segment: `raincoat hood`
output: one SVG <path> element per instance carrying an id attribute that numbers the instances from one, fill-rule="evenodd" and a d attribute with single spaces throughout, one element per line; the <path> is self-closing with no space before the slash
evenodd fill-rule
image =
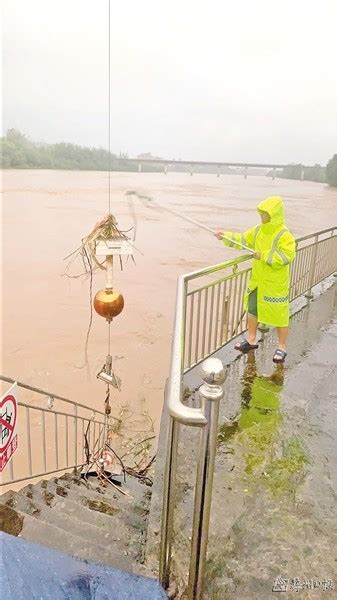
<path id="1" fill-rule="evenodd" d="M 273 229 L 280 226 L 285 226 L 285 221 L 284 206 L 283 199 L 279 196 L 272 196 L 268 197 L 260 203 L 258 204 L 257 209 L 268 213 L 270 217 L 270 222 L 262 225 L 263 230 L 268 230 Z"/>

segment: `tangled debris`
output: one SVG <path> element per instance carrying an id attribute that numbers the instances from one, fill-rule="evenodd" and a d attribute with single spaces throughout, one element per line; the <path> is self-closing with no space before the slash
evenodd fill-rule
<path id="1" fill-rule="evenodd" d="M 101 263 L 96 256 L 96 242 L 102 240 L 121 239 L 126 240 L 132 243 L 127 233 L 132 230 L 124 231 L 119 229 L 117 221 L 113 214 L 108 214 L 103 220 L 97 223 L 92 231 L 87 236 L 83 238 L 80 247 L 63 259 L 68 262 L 65 270 L 64 275 L 70 278 L 77 278 L 91 274 L 94 269 L 106 270 L 105 259 Z M 84 270 L 77 274 L 73 275 L 69 273 L 72 266 L 75 261 L 80 261 Z M 121 269 L 123 269 L 122 258 L 123 257 L 119 256 Z M 133 256 L 130 257 L 135 263 Z"/>
<path id="2" fill-rule="evenodd" d="M 116 481 L 121 477 L 125 483 L 127 475 L 137 478 L 141 482 L 148 486 L 153 486 L 151 469 L 155 461 L 156 455 L 151 456 L 152 442 L 155 438 L 153 421 L 145 410 L 138 419 L 126 405 L 120 409 L 119 416 L 109 416 L 108 431 L 104 440 L 100 435 L 91 442 L 90 435 L 91 421 L 89 421 L 84 435 L 84 446 L 86 461 L 84 475 L 85 479 L 94 472 L 103 487 L 110 485 L 124 495 L 130 495 Z M 114 448 L 115 443 L 118 447 L 118 453 Z"/>
<path id="3" fill-rule="evenodd" d="M 125 231 L 120 230 L 115 216 L 110 213 L 99 222 L 95 226 L 89 235 L 83 238 L 80 246 L 74 251 L 62 260 L 68 261 L 63 275 L 71 279 L 77 279 L 83 277 L 89 277 L 90 282 L 89 289 L 89 319 L 84 350 L 84 363 L 80 366 L 74 365 L 78 370 L 86 367 L 89 373 L 88 351 L 88 347 L 93 317 L 93 309 L 92 305 L 93 295 L 92 291 L 93 285 L 93 272 L 96 270 L 106 270 L 106 258 L 101 263 L 96 256 L 96 242 L 104 240 L 118 239 L 127 240 L 130 244 L 134 245 L 127 234 L 133 229 L 134 233 L 133 240 L 135 239 L 136 221 L 134 221 L 134 225 L 131 230 Z M 72 275 L 71 270 L 76 261 L 80 263 L 82 270 L 78 273 Z M 123 270 L 122 256 L 118 256 L 121 270 Z M 130 255 L 134 263 L 135 263 L 134 255 Z M 126 261 L 130 258 L 128 254 Z"/>

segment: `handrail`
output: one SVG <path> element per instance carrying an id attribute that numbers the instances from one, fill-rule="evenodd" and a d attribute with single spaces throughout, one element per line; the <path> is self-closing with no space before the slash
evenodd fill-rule
<path id="1" fill-rule="evenodd" d="M 105 439 L 108 425 L 107 415 L 101 411 L 37 387 L 18 381 L 6 376 L 0 375 L 0 380 L 10 383 L 16 383 L 21 388 L 53 400 L 65 403 L 68 406 L 57 405 L 57 409 L 54 405 L 41 406 L 41 401 L 34 403 L 19 399 L 18 404 L 21 409 L 19 413 L 21 424 L 19 424 L 21 438 L 19 452 L 18 465 L 16 455 L 9 464 L 9 473 L 0 483 L 1 488 L 10 484 L 17 483 L 76 468 L 81 468 L 86 464 L 85 453 L 85 443 L 89 445 L 90 452 L 101 436 Z M 40 422 L 34 431 L 34 436 L 31 435 L 32 421 L 31 414 L 40 415 Z M 53 453 L 49 453 L 51 441 L 54 437 Z M 37 444 L 40 444 L 40 452 L 36 452 Z M 23 457 L 26 457 L 26 461 L 22 462 Z M 87 440 L 85 434 L 85 427 L 87 432 Z M 24 462 L 28 463 L 24 467 Z"/>
<path id="2" fill-rule="evenodd" d="M 178 277 L 176 300 L 176 311 L 172 346 L 171 359 L 171 365 L 170 369 L 171 375 L 168 386 L 168 405 L 171 416 L 180 422 L 186 424 L 198 426 L 206 425 L 207 421 L 201 409 L 197 408 L 188 407 L 181 402 L 181 390 L 182 380 L 181 375 L 183 368 L 183 364 L 184 342 L 183 338 L 184 334 L 183 326 L 185 317 L 186 301 L 186 295 L 184 294 L 185 282 L 185 276 Z"/>
<path id="3" fill-rule="evenodd" d="M 207 422 L 201 408 L 194 408 L 186 406 L 181 400 L 182 376 L 184 369 L 184 355 L 185 339 L 184 341 L 186 310 L 186 298 L 187 294 L 186 285 L 187 282 L 198 277 L 214 273 L 241 263 L 251 259 L 251 255 L 244 255 L 244 256 L 193 272 L 183 275 L 178 278 L 176 295 L 176 307 L 171 354 L 170 373 L 170 377 L 168 382 L 167 395 L 168 408 L 171 416 L 178 421 L 183 424 L 195 426 L 204 426 Z"/>
<path id="4" fill-rule="evenodd" d="M 337 232 L 337 226 L 333 226 L 335 227 L 328 228 L 314 233 L 315 234 L 310 234 L 297 238 L 296 239 L 297 244 L 298 243 L 314 237 L 322 235 L 326 233 L 331 233 L 332 236 L 336 230 Z"/>
<path id="5" fill-rule="evenodd" d="M 229 268 L 251 259 L 253 257 L 249 254 L 245 254 L 234 259 L 227 261 L 222 262 L 196 271 L 190 272 L 187 274 L 181 276 L 185 281 L 189 281 L 197 278 L 203 276 L 215 273 L 225 268 Z"/>
<path id="6" fill-rule="evenodd" d="M 24 383 L 2 375 L 0 375 L 0 380 L 10 383 L 17 383 L 18 386 L 22 388 L 51 398 L 57 400 L 70 404 L 78 408 L 82 408 L 86 410 L 94 410 L 98 414 L 105 416 L 104 412 L 97 410 L 83 404 L 76 402 L 53 393 Z"/>
<path id="7" fill-rule="evenodd" d="M 55 414 L 59 416 L 69 417 L 71 418 L 75 418 L 75 415 L 63 412 L 64 411 L 53 410 L 46 408 L 39 407 L 19 401 L 18 404 L 24 408 L 28 408 L 33 411 L 40 411 L 47 414 Z M 76 420 L 88 421 L 88 418 L 77 415 L 76 416 Z M 105 425 L 105 421 L 99 421 L 95 419 L 96 426 L 97 425 Z"/>
<path id="8" fill-rule="evenodd" d="M 169 420 L 165 471 L 164 475 L 162 524 L 160 554 L 160 580 L 166 589 L 170 583 L 171 548 L 173 537 L 173 516 L 175 505 L 175 483 L 177 468 L 177 456 L 179 424 L 198 426 L 203 433 L 210 425 L 202 408 L 194 408 L 184 405 L 182 398 L 186 329 L 187 299 L 189 295 L 188 282 L 203 276 L 211 275 L 226 268 L 232 268 L 236 277 L 235 266 L 251 259 L 251 255 L 243 255 L 238 258 L 182 275 L 178 278 L 176 296 L 176 308 L 173 334 L 169 380 L 167 385 L 166 402 L 169 414 Z M 308 299 L 312 297 L 311 288 L 337 269 L 337 225 L 296 239 L 297 244 L 312 238 L 312 243 L 299 248 L 291 281 L 292 292 L 290 300 L 306 293 Z M 198 566 L 198 575 L 193 565 L 190 565 L 190 597 L 194 600 L 201 598 L 201 584 L 203 573 L 203 564 Z M 204 488 L 212 478 L 212 473 L 208 481 L 196 480 L 195 506 L 201 492 L 206 495 L 210 492 Z M 239 290 L 235 289 L 234 294 L 242 292 L 243 275 L 247 275 L 247 270 L 239 272 L 240 282 Z M 200 532 L 192 530 L 192 549 L 196 547 L 196 535 L 200 543 Z M 224 346 L 236 336 L 239 328 L 237 327 L 220 347 Z M 198 465 L 202 458 L 203 452 L 207 452 L 201 441 Z M 240 305 L 238 301 L 235 306 L 235 314 L 238 315 Z M 191 298 L 197 292 L 209 286 L 192 291 Z M 212 354 L 204 354 L 204 347 L 201 360 Z M 318 239 L 329 232 L 330 237 Z M 207 330 L 208 340 L 212 338 Z M 205 309 L 204 318 L 208 315 Z M 221 295 L 219 289 L 218 302 Z M 202 433 L 201 440 L 206 437 Z M 207 545 L 207 540 L 202 542 Z M 219 280 L 215 283 L 219 285 Z"/>

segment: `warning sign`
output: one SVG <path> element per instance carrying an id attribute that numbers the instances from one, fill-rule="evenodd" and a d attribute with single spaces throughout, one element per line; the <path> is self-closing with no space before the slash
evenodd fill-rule
<path id="1" fill-rule="evenodd" d="M 0 472 L 2 472 L 11 459 L 18 445 L 17 438 L 17 412 L 18 408 L 17 401 L 17 385 L 15 382 L 7 393 L 5 393 L 0 402 Z"/>

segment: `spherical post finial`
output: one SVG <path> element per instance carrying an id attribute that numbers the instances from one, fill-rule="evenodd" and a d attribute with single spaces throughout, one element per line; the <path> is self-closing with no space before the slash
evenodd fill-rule
<path id="1" fill-rule="evenodd" d="M 223 385 L 225 381 L 226 373 L 222 361 L 217 358 L 210 357 L 204 361 L 201 366 L 201 374 L 203 383 L 199 389 L 200 396 L 207 400 L 217 400 L 223 398 Z"/>
<path id="2" fill-rule="evenodd" d="M 204 360 L 201 366 L 201 375 L 204 382 L 209 385 L 216 385 L 220 386 L 224 383 L 225 379 L 225 370 L 222 361 L 217 358 L 211 357 L 205 360 Z"/>

